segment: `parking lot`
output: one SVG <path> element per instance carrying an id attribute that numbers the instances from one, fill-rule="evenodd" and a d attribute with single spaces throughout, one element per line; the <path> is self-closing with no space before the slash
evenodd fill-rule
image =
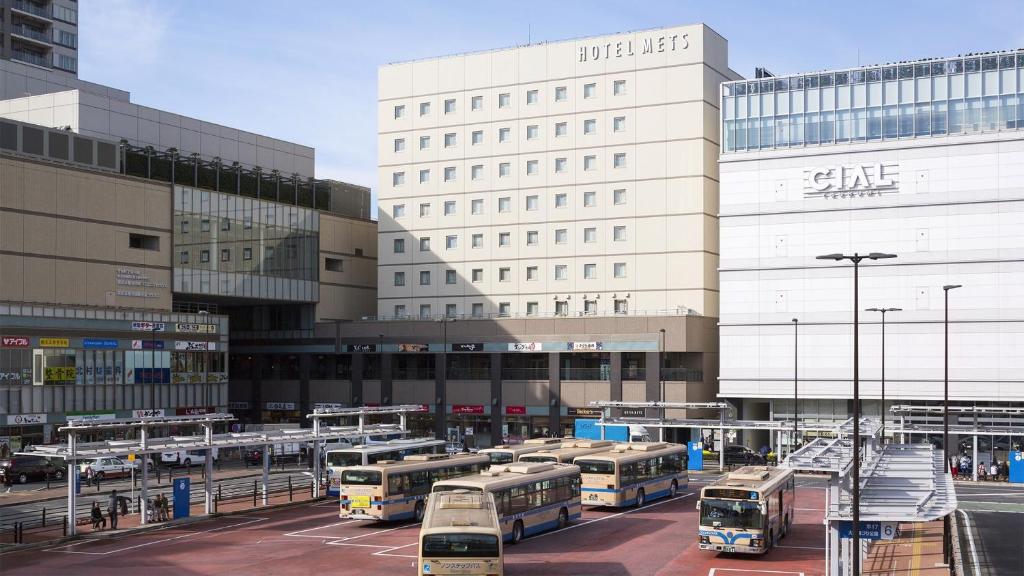
<path id="1" fill-rule="evenodd" d="M 308 574 L 326 571 L 336 574 L 415 573 L 418 523 L 389 524 L 339 520 L 334 502 L 323 502 L 223 517 L 106 538 L 81 540 L 31 551 L 0 554 L 5 574 L 46 574 L 80 572 L 87 567 L 90 572 L 112 572 L 127 566 L 151 576 L 161 574 L 212 574 L 235 573 Z M 798 505 L 795 528 L 777 549 L 762 557 L 730 555 L 700 551 L 697 545 L 696 482 L 675 499 L 654 502 L 641 509 L 586 509 L 582 519 L 565 529 L 528 538 L 518 545 L 505 547 L 506 574 L 515 575 L 622 575 L 689 574 L 713 576 L 739 576 L 763 574 L 810 576 L 824 574 L 823 482 L 801 478 L 797 489 Z"/>

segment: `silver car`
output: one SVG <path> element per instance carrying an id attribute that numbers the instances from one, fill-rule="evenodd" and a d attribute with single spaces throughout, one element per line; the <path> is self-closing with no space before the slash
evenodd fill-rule
<path id="1" fill-rule="evenodd" d="M 129 477 L 133 468 L 138 470 L 138 460 L 130 462 L 126 459 L 122 459 L 117 457 L 102 457 L 80 462 L 79 468 L 82 479 L 88 478 L 88 470 L 91 468 L 94 478 L 99 479 L 123 477 Z"/>

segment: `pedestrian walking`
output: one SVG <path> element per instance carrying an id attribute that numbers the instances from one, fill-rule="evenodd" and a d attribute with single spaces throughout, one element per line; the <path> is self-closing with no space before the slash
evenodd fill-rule
<path id="1" fill-rule="evenodd" d="M 117 530 L 118 514 L 118 501 L 117 490 L 113 489 L 109 497 L 108 506 L 108 513 L 112 530 Z"/>
<path id="2" fill-rule="evenodd" d="M 994 460 L 990 466 L 989 473 L 992 480 L 998 480 L 999 468 L 998 461 Z"/>
<path id="3" fill-rule="evenodd" d="M 94 482 L 95 478 L 95 473 L 91 466 L 86 466 L 86 476 L 87 486 L 92 486 Z"/>
<path id="4" fill-rule="evenodd" d="M 12 489 L 13 485 L 13 472 L 9 471 L 4 476 L 4 482 L 5 492 L 10 493 Z"/>

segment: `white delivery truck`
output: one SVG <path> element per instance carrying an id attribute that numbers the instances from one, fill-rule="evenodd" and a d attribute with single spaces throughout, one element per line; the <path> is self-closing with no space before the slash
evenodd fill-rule
<path id="1" fill-rule="evenodd" d="M 183 450 L 164 452 L 160 453 L 160 459 L 161 463 L 174 466 L 189 466 L 206 464 L 206 449 L 191 449 L 189 450 Z M 212 457 L 215 462 L 218 457 L 218 448 L 212 448 Z"/>

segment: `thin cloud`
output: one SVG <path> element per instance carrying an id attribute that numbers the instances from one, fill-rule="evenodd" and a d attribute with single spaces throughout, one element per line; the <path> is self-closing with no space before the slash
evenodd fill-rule
<path id="1" fill-rule="evenodd" d="M 90 57 L 80 76 L 84 79 L 91 79 L 100 76 L 125 76 L 145 66 L 153 65 L 173 54 L 165 42 L 171 18 L 172 7 L 164 3 L 145 0 L 100 0 L 89 10 L 81 11 L 82 44 L 87 45 Z"/>

